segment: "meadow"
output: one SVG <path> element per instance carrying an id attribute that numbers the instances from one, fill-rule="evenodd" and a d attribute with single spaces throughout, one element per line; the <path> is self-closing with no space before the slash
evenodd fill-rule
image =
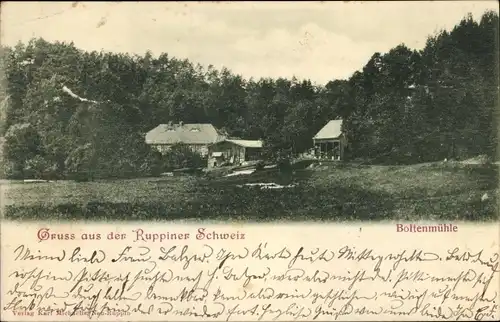
<path id="1" fill-rule="evenodd" d="M 62 181 L 42 183 L 2 182 L 3 217 L 12 220 L 61 220 L 112 221 L 129 220 L 190 221 L 207 220 L 219 222 L 232 221 L 254 222 L 271 221 L 379 221 L 383 220 L 414 221 L 424 220 L 441 221 L 482 221 L 497 220 L 498 168 L 494 166 L 440 162 L 406 166 L 370 166 L 334 164 L 316 165 L 285 174 L 277 171 L 265 171 L 243 176 L 226 177 L 201 175 L 183 175 L 170 177 L 84 182 Z M 264 189 L 257 183 L 275 183 L 286 187 L 279 189 Z"/>

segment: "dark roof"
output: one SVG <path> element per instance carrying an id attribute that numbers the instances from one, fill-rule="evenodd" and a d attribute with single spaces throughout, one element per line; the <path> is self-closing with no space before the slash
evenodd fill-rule
<path id="1" fill-rule="evenodd" d="M 225 136 L 211 124 L 160 124 L 146 134 L 145 140 L 147 144 L 173 144 L 177 143 L 192 144 L 211 144 L 225 139 Z"/>
<path id="2" fill-rule="evenodd" d="M 263 146 L 263 142 L 260 140 L 250 140 L 232 139 L 225 139 L 225 140 L 217 142 L 216 144 L 217 144 L 225 142 L 233 143 L 233 144 L 248 148 L 262 148 Z"/>

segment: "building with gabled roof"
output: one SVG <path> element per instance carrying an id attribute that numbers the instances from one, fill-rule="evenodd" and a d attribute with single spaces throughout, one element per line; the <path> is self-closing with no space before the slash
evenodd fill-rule
<path id="1" fill-rule="evenodd" d="M 209 152 L 208 167 L 210 168 L 225 165 L 240 165 L 248 161 L 256 161 L 261 157 L 261 153 L 263 146 L 263 142 L 259 140 L 225 139 L 209 146 Z"/>
<path id="2" fill-rule="evenodd" d="M 181 122 L 178 124 L 174 124 L 170 123 L 166 124 L 161 124 L 148 132 L 145 137 L 146 144 L 151 145 L 161 152 L 164 153 L 170 149 L 174 144 L 182 144 L 188 146 L 194 151 L 206 156 L 208 152 L 208 146 L 212 144 L 226 139 L 226 135 L 209 123 L 198 123 L 184 124 Z"/>
<path id="3" fill-rule="evenodd" d="M 336 120 L 331 120 L 322 128 L 318 132 L 313 138 L 314 152 L 315 157 L 320 159 L 339 160 L 344 160 L 344 151 L 347 144 L 347 141 L 344 134 L 342 130 L 342 125 L 343 121 L 340 119 Z"/>

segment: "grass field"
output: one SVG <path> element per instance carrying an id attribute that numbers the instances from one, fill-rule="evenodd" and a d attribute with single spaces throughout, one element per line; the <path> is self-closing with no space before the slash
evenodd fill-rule
<path id="1" fill-rule="evenodd" d="M 296 170 L 294 174 L 285 175 L 277 172 L 266 172 L 243 176 L 210 178 L 202 176 L 184 176 L 89 182 L 82 183 L 66 181 L 46 183 L 2 183 L 3 217 L 15 220 L 185 220 L 245 221 L 310 220 L 337 221 L 370 220 L 431 220 L 448 221 L 452 220 L 485 221 L 498 219 L 497 207 L 498 187 L 498 167 L 449 163 L 431 163 L 408 166 L 382 166 L 320 165 L 310 169 Z M 262 189 L 257 186 L 249 187 L 243 184 L 259 182 L 275 183 L 295 186 L 281 189 Z M 488 194 L 488 200 L 480 201 L 484 193 Z"/>

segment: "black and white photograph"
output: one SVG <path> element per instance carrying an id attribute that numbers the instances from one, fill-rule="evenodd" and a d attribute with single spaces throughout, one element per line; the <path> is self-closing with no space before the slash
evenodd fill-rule
<path id="1" fill-rule="evenodd" d="M 0 111 L 0 202 L 2 219 L 17 221 L 49 221 L 296 222 L 378 222 L 382 221 L 479 222 L 498 221 L 499 21 L 497 1 L 468 1 L 216 2 L 5 2 L 1 4 Z"/>

